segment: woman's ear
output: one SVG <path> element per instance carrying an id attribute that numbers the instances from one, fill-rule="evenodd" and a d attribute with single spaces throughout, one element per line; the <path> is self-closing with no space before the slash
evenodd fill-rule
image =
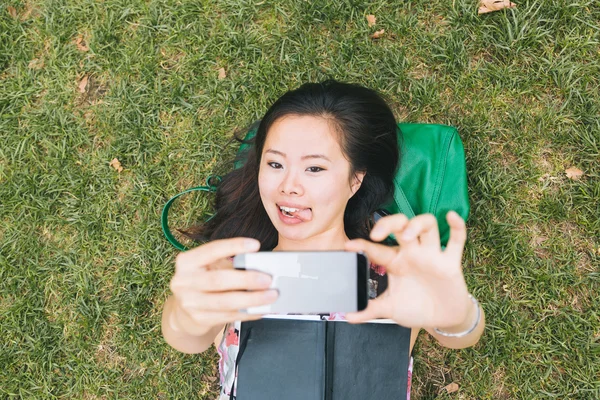
<path id="1" fill-rule="evenodd" d="M 351 185 L 352 197 L 360 188 L 363 180 L 366 174 L 366 172 L 362 171 L 364 172 L 357 172 L 355 173 L 353 178 L 352 179 Z"/>

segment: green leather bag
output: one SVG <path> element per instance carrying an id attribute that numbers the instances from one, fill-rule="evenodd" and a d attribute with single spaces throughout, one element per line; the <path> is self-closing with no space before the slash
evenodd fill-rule
<path id="1" fill-rule="evenodd" d="M 455 127 L 436 124 L 400 123 L 398 134 L 401 139 L 401 165 L 396 175 L 393 196 L 381 206 L 382 214 L 392 214 L 401 213 L 410 218 L 420 214 L 432 213 L 438 221 L 441 245 L 446 246 L 450 233 L 445 214 L 452 209 L 466 221 L 468 217 L 470 208 L 467 189 L 467 178 L 463 145 Z M 168 212 L 174 201 L 180 196 L 193 191 L 216 191 L 219 177 L 208 177 L 206 186 L 200 186 L 186 190 L 170 199 L 163 208 L 161 221 L 163 231 L 167 239 L 179 250 L 188 250 L 185 246 L 176 240 L 171 233 L 168 224 Z M 238 161 L 234 164 L 234 168 L 240 168 L 244 162 L 244 153 L 250 145 L 243 143 L 238 151 Z M 248 131 L 245 139 L 249 141 L 256 133 L 256 129 Z"/>

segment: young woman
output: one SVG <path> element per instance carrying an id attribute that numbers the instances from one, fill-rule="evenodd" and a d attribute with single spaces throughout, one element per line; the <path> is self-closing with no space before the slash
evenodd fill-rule
<path id="1" fill-rule="evenodd" d="M 388 318 L 411 330 L 411 351 L 420 330 L 424 329 L 444 347 L 461 348 L 471 346 L 478 341 L 484 328 L 484 314 L 477 301 L 469 294 L 461 268 L 461 261 L 466 235 L 465 222 L 453 211 L 446 216 L 452 232 L 447 247 L 442 252 L 435 216 L 419 215 L 409 220 L 403 215 L 386 216 L 373 225 L 371 215 L 393 190 L 393 179 L 399 164 L 396 120 L 384 100 L 372 90 L 356 85 L 328 81 L 323 83 L 307 84 L 285 94 L 274 103 L 261 121 L 245 165 L 224 177 L 217 193 L 216 216 L 203 226 L 194 238 L 206 238 L 208 243 L 178 255 L 171 285 L 173 295 L 167 300 L 163 311 L 162 330 L 165 340 L 174 348 L 185 353 L 202 353 L 214 342 L 222 357 L 220 368 L 223 399 L 230 398 L 230 390 L 235 380 L 235 340 L 222 332 L 239 332 L 240 322 L 261 319 L 260 315 L 245 314 L 238 310 L 275 302 L 278 293 L 269 289 L 271 277 L 258 272 L 233 270 L 231 257 L 237 254 L 258 251 L 335 250 L 364 251 L 372 263 L 374 272 L 387 273 L 387 284 L 379 284 L 376 299 L 370 300 L 368 308 L 362 312 L 344 315 L 347 322 L 358 323 L 377 318 Z M 393 233 L 400 244 L 394 247 L 378 244 Z"/>

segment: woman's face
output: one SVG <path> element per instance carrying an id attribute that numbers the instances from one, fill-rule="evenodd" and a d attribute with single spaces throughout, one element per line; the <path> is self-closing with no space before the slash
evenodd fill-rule
<path id="1" fill-rule="evenodd" d="M 357 174 L 351 178 L 351 165 L 343 154 L 335 132 L 326 119 L 312 116 L 286 116 L 276 121 L 269 129 L 261 157 L 258 180 L 261 199 L 265 209 L 280 236 L 288 240 L 299 241 L 314 238 L 327 232 L 335 234 L 343 233 L 343 216 L 348 201 L 359 188 L 364 174 Z"/>

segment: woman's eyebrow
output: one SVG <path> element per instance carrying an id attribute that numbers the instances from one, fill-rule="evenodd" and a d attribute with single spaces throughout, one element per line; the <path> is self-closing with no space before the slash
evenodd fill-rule
<path id="1" fill-rule="evenodd" d="M 313 155 L 307 155 L 302 157 L 301 159 L 315 159 L 313 158 L 323 159 L 330 162 L 332 161 L 327 157 L 325 155 L 319 154 L 315 154 Z"/>
<path id="2" fill-rule="evenodd" d="M 315 159 L 315 158 L 319 159 L 323 159 L 330 162 L 332 161 L 326 156 L 322 154 L 313 154 L 311 155 L 306 155 L 301 157 L 302 160 L 307 159 Z M 286 154 L 280 151 L 272 149 L 268 149 L 264 152 L 279 155 L 285 158 Z"/>

